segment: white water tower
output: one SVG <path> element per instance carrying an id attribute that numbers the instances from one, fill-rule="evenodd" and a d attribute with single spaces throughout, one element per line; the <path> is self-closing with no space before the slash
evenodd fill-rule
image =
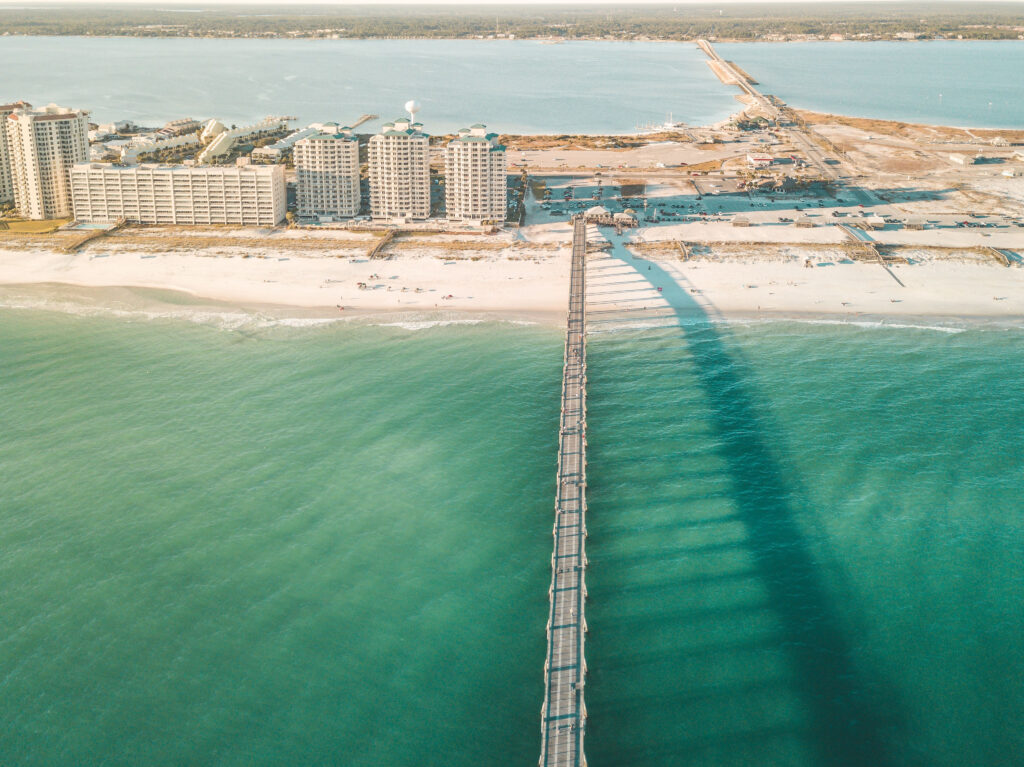
<path id="1" fill-rule="evenodd" d="M 420 111 L 421 107 L 420 103 L 415 100 L 410 100 L 405 103 L 405 110 L 410 114 L 410 123 L 415 123 L 416 119 L 415 115 Z"/>

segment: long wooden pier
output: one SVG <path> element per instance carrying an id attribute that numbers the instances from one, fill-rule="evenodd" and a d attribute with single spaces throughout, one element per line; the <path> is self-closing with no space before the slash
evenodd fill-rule
<path id="1" fill-rule="evenodd" d="M 584 575 L 587 563 L 585 551 L 586 527 L 586 389 L 585 286 L 586 225 L 581 216 L 575 220 L 571 269 L 569 306 L 563 374 L 552 563 L 545 671 L 545 697 L 542 709 L 542 748 L 539 767 L 586 767 L 583 744 L 586 719 L 584 696 L 585 673 L 584 640 L 587 628 L 584 611 L 586 592 Z"/>

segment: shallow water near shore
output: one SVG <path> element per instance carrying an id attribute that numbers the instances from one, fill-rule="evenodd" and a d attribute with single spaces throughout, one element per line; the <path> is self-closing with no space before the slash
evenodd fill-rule
<path id="1" fill-rule="evenodd" d="M 538 750 L 562 338 L 557 328 L 490 323 L 410 328 L 347 324 L 229 328 L 173 319 L 67 315 L 48 311 L 4 309 L 0 311 L 0 612 L 0 762 L 18 764 L 144 763 L 461 765 L 534 763 Z M 1024 751 L 1014 723 L 1024 715 L 1024 618 L 1017 604 L 1024 581 L 1021 517 L 1024 332 L 969 326 L 957 331 L 777 322 L 689 325 L 600 333 L 590 338 L 588 752 L 590 764 L 942 765 L 1015 763 Z"/>

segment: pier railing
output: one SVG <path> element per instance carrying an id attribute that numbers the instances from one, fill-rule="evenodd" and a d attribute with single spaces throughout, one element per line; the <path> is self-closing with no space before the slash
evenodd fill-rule
<path id="1" fill-rule="evenodd" d="M 586 527 L 586 389 L 585 288 L 586 226 L 581 216 L 575 219 L 570 282 L 570 292 L 562 387 L 555 514 L 553 533 L 554 542 L 545 667 L 545 697 L 542 709 L 542 749 L 539 767 L 586 767 L 583 744 L 586 719 L 584 688 L 586 671 L 584 640 L 587 628 L 584 611 L 586 592 L 584 575 L 587 563 L 585 551 Z"/>

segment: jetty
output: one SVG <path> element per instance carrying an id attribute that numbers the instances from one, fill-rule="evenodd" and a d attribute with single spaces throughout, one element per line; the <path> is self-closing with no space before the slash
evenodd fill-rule
<path id="1" fill-rule="evenodd" d="M 541 717 L 542 745 L 539 767 L 586 767 L 583 744 L 586 719 L 584 696 L 585 675 L 584 640 L 587 629 L 584 612 L 586 591 L 584 575 L 587 563 L 585 551 L 586 526 L 586 392 L 585 293 L 586 224 L 581 216 L 574 219 L 569 303 L 562 386 L 555 511 L 553 531 L 552 578 L 549 591 L 550 607 L 547 625 L 547 652 L 544 666 L 545 694 Z"/>

